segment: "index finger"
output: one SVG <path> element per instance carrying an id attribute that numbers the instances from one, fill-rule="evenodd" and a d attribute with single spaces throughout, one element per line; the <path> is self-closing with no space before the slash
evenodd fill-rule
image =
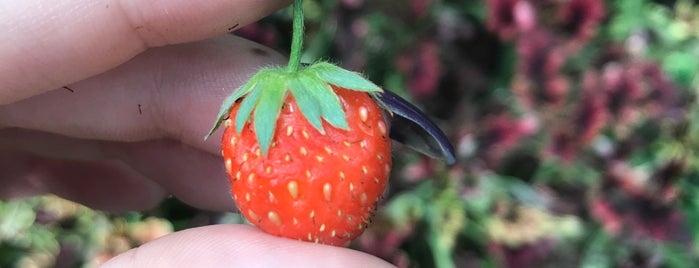
<path id="1" fill-rule="evenodd" d="M 288 4 L 288 0 L 212 0 L 208 1 L 162 0 L 145 1 L 135 0 L 116 0 L 94 1 L 68 0 L 49 1 L 35 0 L 10 0 L 0 2 L 0 38 L 4 42 L 0 49 L 0 105 L 14 102 L 106 71 L 126 61 L 148 48 L 203 39 L 229 32 L 258 19 Z"/>

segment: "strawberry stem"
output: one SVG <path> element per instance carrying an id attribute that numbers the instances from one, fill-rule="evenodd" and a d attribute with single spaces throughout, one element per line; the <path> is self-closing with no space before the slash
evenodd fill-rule
<path id="1" fill-rule="evenodd" d="M 303 0 L 293 0 L 293 28 L 291 49 L 290 53 L 290 57 L 287 68 L 288 72 L 292 73 L 297 71 L 300 65 L 301 57 L 301 52 L 303 44 L 304 30 Z"/>

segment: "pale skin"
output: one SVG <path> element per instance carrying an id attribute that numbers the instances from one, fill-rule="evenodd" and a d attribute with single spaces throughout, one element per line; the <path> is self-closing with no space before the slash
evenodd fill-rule
<path id="1" fill-rule="evenodd" d="M 212 0 L 208 1 L 158 0 L 149 1 L 125 0 L 84 1 L 80 0 L 0 0 L 0 107 L 0 197 L 5 200 L 50 193 L 99 209 L 110 211 L 143 210 L 153 208 L 169 193 L 187 203 L 206 210 L 234 211 L 220 155 L 220 130 L 208 140 L 203 139 L 214 119 L 223 98 L 242 83 L 261 66 L 285 63 L 285 58 L 269 49 L 226 33 L 263 17 L 287 5 L 289 1 L 265 0 Z M 314 244 L 270 236 L 250 226 L 228 224 L 195 228 L 169 235 L 115 257 L 104 267 L 285 267 L 304 266 L 335 267 L 391 267 L 380 259 L 351 249 Z"/>

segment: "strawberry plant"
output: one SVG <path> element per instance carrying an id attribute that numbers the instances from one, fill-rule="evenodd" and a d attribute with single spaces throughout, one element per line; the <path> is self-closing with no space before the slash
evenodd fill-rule
<path id="1" fill-rule="evenodd" d="M 333 245 L 344 245 L 362 233 L 369 223 L 387 183 L 391 168 L 391 143 L 389 135 L 426 154 L 444 159 L 450 163 L 454 161 L 453 152 L 443 133 L 416 108 L 397 96 L 386 92 L 359 74 L 326 62 L 318 62 L 304 67 L 299 63 L 303 38 L 303 9 L 301 0 L 293 2 L 294 22 L 291 55 L 288 66 L 267 68 L 260 71 L 224 101 L 212 132 L 223 123 L 225 127 L 222 143 L 222 153 L 225 167 L 231 183 L 233 198 L 247 220 L 270 234 L 300 240 Z M 394 122 L 400 131 L 389 134 L 388 121 Z"/>

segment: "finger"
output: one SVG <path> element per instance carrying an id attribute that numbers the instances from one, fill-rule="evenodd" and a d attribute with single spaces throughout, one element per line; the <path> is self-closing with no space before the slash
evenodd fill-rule
<path id="1" fill-rule="evenodd" d="M 393 267 L 376 257 L 357 251 L 345 248 L 298 241 L 272 236 L 264 233 L 253 227 L 241 225 L 217 225 L 190 229 L 171 234 L 124 253 L 110 260 L 102 267 L 367 267 Z"/>
<path id="2" fill-rule="evenodd" d="M 204 209 L 218 211 L 235 211 L 235 205 L 230 195 L 229 184 L 222 166 L 220 157 L 202 151 L 172 140 L 157 140 L 125 143 L 94 140 L 82 140 L 59 135 L 19 129 L 0 130 L 0 148 L 10 149 L 46 159 L 52 159 L 56 162 L 105 162 L 118 160 L 143 176 L 144 180 L 150 180 L 189 205 Z M 45 176 L 40 180 L 43 187 L 32 190 L 36 185 L 17 181 L 21 178 L 30 178 L 29 176 L 9 175 L 9 172 L 16 173 L 30 173 L 35 167 L 23 165 L 14 165 L 13 169 L 5 169 L 5 176 L 0 170 L 0 181 L 13 177 L 13 192 L 19 193 L 19 185 L 24 196 L 56 191 L 64 188 L 59 183 L 70 183 L 84 185 L 95 180 L 90 176 L 77 176 L 68 181 L 62 176 Z M 118 201 L 121 197 L 115 194 L 109 195 L 98 195 L 99 199 L 112 198 Z M 138 184 L 133 186 L 137 189 L 121 191 L 130 195 L 140 191 Z M 163 193 L 156 192 L 152 199 L 161 198 Z M 142 209 L 144 205 L 138 204 L 130 209 Z M 54 189 L 52 185 L 57 185 L 58 189 Z M 49 179 L 58 180 L 50 183 Z M 79 180 L 89 180 L 84 183 Z M 82 173 L 81 169 L 75 172 Z"/>
<path id="3" fill-rule="evenodd" d="M 173 194 L 179 199 L 188 204 L 199 208 L 216 211 L 236 211 L 236 206 L 231 196 L 230 185 L 225 173 L 220 156 L 210 154 L 176 142 L 167 141 L 154 141 L 123 144 L 121 148 L 120 158 L 134 169 L 147 176 Z"/>
<path id="4" fill-rule="evenodd" d="M 287 4 L 290 1 L 265 0 L 222 0 L 200 1 L 170 0 L 150 1 L 128 0 L 86 1 L 74 0 L 45 1 L 37 0 L 10 0 L 0 2 L 0 39 L 4 41 L 0 49 L 0 80 L 4 84 L 0 89 L 0 104 L 6 104 L 98 74 L 123 63 L 147 48 L 197 40 L 219 35 L 256 20 Z"/>
<path id="5" fill-rule="evenodd" d="M 0 149 L 0 197 L 4 199 L 8 198 L 18 198 L 50 192 L 70 200 L 95 208 L 113 211 L 140 210 L 153 208 L 164 196 L 164 191 L 159 186 L 118 161 L 83 162 L 51 159 L 39 157 L 11 150 Z"/>
<path id="6" fill-rule="evenodd" d="M 78 138 L 121 141 L 138 141 L 168 137 L 215 154 L 220 154 L 220 133 L 204 142 L 203 138 L 212 125 L 222 100 L 261 67 L 282 62 L 283 57 L 259 45 L 231 35 L 214 39 L 150 50 L 131 61 L 107 73 L 70 85 L 74 92 L 66 90 L 57 90 L 18 102 L 0 107 L 0 127 L 13 127 L 50 132 Z"/>

